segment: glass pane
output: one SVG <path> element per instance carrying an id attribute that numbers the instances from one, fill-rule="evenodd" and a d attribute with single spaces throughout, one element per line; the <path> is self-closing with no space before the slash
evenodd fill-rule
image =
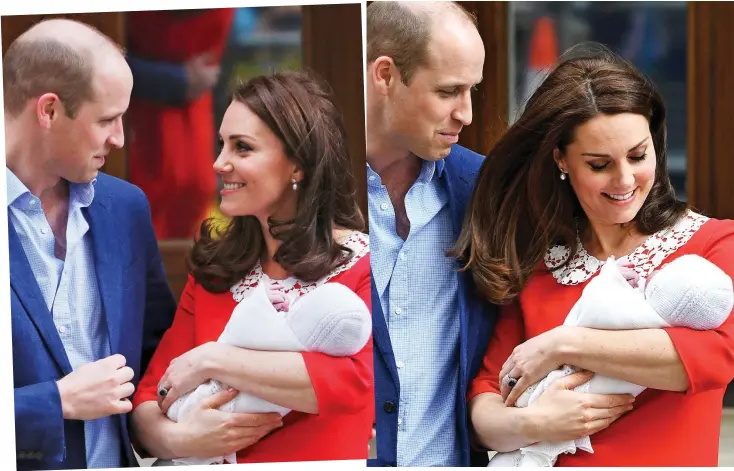
<path id="1" fill-rule="evenodd" d="M 128 56 L 133 70 L 135 86 L 128 115 L 128 144 L 129 180 L 143 189 L 150 201 L 154 225 L 158 239 L 191 239 L 203 218 L 210 216 L 218 217 L 220 181 L 211 167 L 218 153 L 218 127 L 228 105 L 229 91 L 238 81 L 279 70 L 300 68 L 302 64 L 301 42 L 302 14 L 300 6 L 281 6 L 198 10 L 131 12 L 127 14 Z"/>
<path id="2" fill-rule="evenodd" d="M 509 10 L 510 32 L 510 120 L 514 120 L 525 101 L 543 75 L 538 71 L 552 66 L 559 55 L 574 45 L 586 41 L 594 41 L 606 45 L 630 61 L 653 81 L 664 98 L 667 107 L 669 172 L 678 198 L 686 201 L 687 103 L 686 84 L 687 34 L 687 2 L 611 2 L 565 1 L 561 2 L 511 2 Z"/>

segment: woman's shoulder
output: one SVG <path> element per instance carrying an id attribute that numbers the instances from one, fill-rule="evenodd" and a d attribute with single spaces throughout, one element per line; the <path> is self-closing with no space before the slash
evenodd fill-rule
<path id="1" fill-rule="evenodd" d="M 341 280 L 354 277 L 358 279 L 365 274 L 369 276 L 370 265 L 369 264 L 369 235 L 358 231 L 349 231 L 342 234 L 338 241 L 342 246 L 346 248 L 344 261 L 326 276 L 327 282 L 337 278 Z"/>
<path id="2" fill-rule="evenodd" d="M 229 288 L 219 292 L 208 291 L 202 284 L 197 281 L 193 275 L 189 274 L 187 282 L 183 289 L 178 302 L 178 308 L 196 317 L 201 314 L 207 316 L 207 318 L 216 317 L 221 315 L 228 316 L 237 303 L 232 291 Z"/>
<path id="3" fill-rule="evenodd" d="M 689 251 L 700 252 L 705 252 L 722 243 L 734 244 L 734 220 L 724 219 L 706 218 L 706 222 L 700 228 L 695 235 L 690 241 L 687 247 Z"/>
<path id="4" fill-rule="evenodd" d="M 702 235 L 711 236 L 728 236 L 734 233 L 734 220 L 726 219 L 706 218 L 706 223 L 702 225 L 700 232 Z"/>

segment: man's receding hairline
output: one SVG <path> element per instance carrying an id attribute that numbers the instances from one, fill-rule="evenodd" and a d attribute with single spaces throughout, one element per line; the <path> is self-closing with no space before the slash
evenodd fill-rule
<path id="1" fill-rule="evenodd" d="M 426 45 L 424 53 L 424 67 L 428 66 L 431 47 L 436 39 L 435 34 L 439 28 L 450 29 L 445 27 L 444 23 L 452 21 L 456 21 L 469 24 L 476 29 L 477 27 L 473 20 L 463 8 L 453 2 L 401 2 L 412 14 L 421 15 L 424 19 L 428 20 L 428 32 L 426 36 Z M 446 17 L 446 12 L 450 15 Z"/>
<path id="2" fill-rule="evenodd" d="M 447 20 L 449 15 L 455 19 L 459 19 L 476 27 L 473 18 L 470 14 L 461 7 L 453 2 L 401 2 L 401 6 L 406 8 L 409 12 L 417 17 L 421 16 L 429 20 L 431 30 L 442 20 Z"/>
<path id="3" fill-rule="evenodd" d="M 124 49 L 109 37 L 93 26 L 79 21 L 62 18 L 57 18 L 42 21 L 34 25 L 18 37 L 16 41 L 28 44 L 36 43 L 40 45 L 54 43 L 74 51 L 95 64 L 110 52 L 116 52 L 124 59 Z M 60 28 L 52 29 L 54 23 L 58 24 Z"/>

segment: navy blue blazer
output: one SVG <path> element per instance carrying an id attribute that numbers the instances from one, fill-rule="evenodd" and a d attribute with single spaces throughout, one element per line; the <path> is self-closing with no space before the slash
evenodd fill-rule
<path id="1" fill-rule="evenodd" d="M 497 316 L 497 306 L 484 301 L 478 296 L 470 273 L 457 271 L 458 283 L 458 300 L 460 324 L 460 378 L 457 396 L 458 437 L 462 451 L 461 466 L 487 466 L 487 452 L 475 452 L 470 449 L 468 414 L 466 397 L 469 384 L 481 365 Z M 397 444 L 397 424 L 399 401 L 399 379 L 388 331 L 374 282 L 372 288 L 375 399 L 376 403 L 376 443 L 377 459 L 369 460 L 367 466 L 396 466 Z M 458 238 L 476 177 L 484 157 L 458 145 L 454 145 L 450 154 L 445 159 L 445 167 L 441 178 L 446 179 L 454 236 Z"/>
<path id="2" fill-rule="evenodd" d="M 165 330 L 171 325 L 176 307 L 176 302 L 168 286 L 152 225 L 148 203 L 142 191 L 127 182 L 99 173 L 93 203 L 82 211 L 90 226 L 97 279 L 112 352 L 122 354 L 136 374 L 132 383 L 136 386 Z M 8 225 L 11 296 L 11 312 L 17 470 L 62 469 L 86 468 L 84 421 L 63 420 L 59 393 L 55 382 L 72 371 L 68 358 L 13 225 L 9 220 Z M 116 417 L 123 443 L 122 466 L 137 466 L 128 431 L 128 419 L 126 415 Z"/>

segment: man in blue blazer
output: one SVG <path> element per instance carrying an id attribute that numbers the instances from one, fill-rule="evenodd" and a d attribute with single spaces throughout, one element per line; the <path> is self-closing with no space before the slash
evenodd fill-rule
<path id="1" fill-rule="evenodd" d="M 367 463 L 373 466 L 454 466 L 487 465 L 487 453 L 471 450 L 466 396 L 468 385 L 480 366 L 496 319 L 496 308 L 478 298 L 470 273 L 459 272 L 460 265 L 446 253 L 455 244 L 482 157 L 456 144 L 460 130 L 472 122 L 471 89 L 482 79 L 484 48 L 473 17 L 454 2 L 373 2 L 367 9 L 367 153 L 375 363 L 376 423 L 376 459 Z"/>
<path id="2" fill-rule="evenodd" d="M 130 440 L 126 413 L 131 410 L 130 397 L 164 331 L 171 325 L 176 303 L 167 284 L 145 197 L 139 188 L 98 172 L 109 150 L 123 146 L 122 116 L 128 106 L 133 80 L 121 50 L 110 40 L 89 26 L 67 20 L 49 20 L 32 27 L 11 45 L 3 61 L 11 312 L 17 470 L 127 467 L 137 465 Z"/>

